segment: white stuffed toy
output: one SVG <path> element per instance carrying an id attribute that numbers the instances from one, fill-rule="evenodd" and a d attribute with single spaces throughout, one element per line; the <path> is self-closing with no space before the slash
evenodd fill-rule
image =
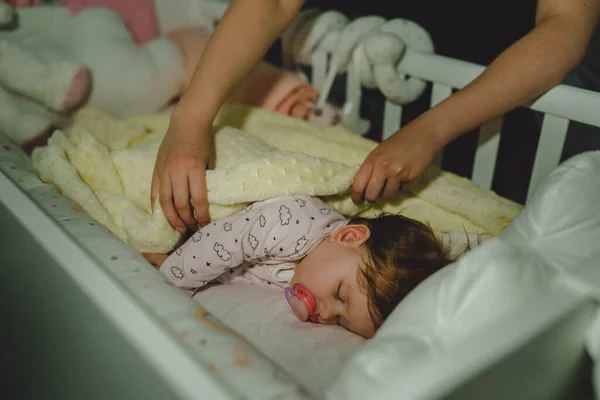
<path id="1" fill-rule="evenodd" d="M 14 9 L 0 0 L 0 129 L 13 141 L 27 151 L 44 142 L 55 126 L 60 126 L 64 118 L 83 105 L 102 109 L 120 118 L 155 112 L 164 107 L 181 93 L 195 66 L 197 54 L 189 55 L 191 28 L 212 29 L 215 20 L 226 6 L 198 0 L 116 0 L 61 0 L 63 4 L 41 5 Z"/>
<path id="2" fill-rule="evenodd" d="M 184 60 L 176 45 L 166 37 L 160 37 L 142 46 L 135 43 L 123 21 L 117 14 L 105 8 L 89 8 L 72 17 L 65 6 L 52 5 L 16 9 L 17 25 L 15 29 L 0 32 L 0 127 L 13 141 L 27 149 L 50 133 L 51 127 L 59 122 L 60 118 L 84 103 L 107 110 L 113 114 L 124 117 L 156 111 L 179 93 L 184 75 Z M 10 10 L 5 4 L 0 3 L 2 19 L 11 23 Z"/>

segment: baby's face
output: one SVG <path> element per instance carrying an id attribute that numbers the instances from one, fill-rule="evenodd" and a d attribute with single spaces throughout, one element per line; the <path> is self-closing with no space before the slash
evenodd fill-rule
<path id="1" fill-rule="evenodd" d="M 294 276 L 290 284 L 300 283 L 307 287 L 316 299 L 316 313 L 320 324 L 338 324 L 346 329 L 366 338 L 371 338 L 375 332 L 374 325 L 368 312 L 366 292 L 360 289 L 357 280 L 358 272 L 364 262 L 358 249 L 336 241 L 335 234 L 319 245 L 312 251 L 296 266 Z"/>

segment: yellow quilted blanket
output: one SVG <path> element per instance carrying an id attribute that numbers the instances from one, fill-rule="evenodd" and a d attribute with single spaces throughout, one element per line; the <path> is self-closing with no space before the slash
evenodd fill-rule
<path id="1" fill-rule="evenodd" d="M 496 235 L 521 211 L 521 206 L 480 188 L 467 180 L 432 167 L 426 173 L 420 185 L 410 193 L 402 193 L 395 201 L 355 206 L 349 198 L 348 191 L 357 167 L 377 144 L 340 128 L 323 128 L 267 111 L 240 106 L 232 106 L 220 112 L 215 122 L 216 168 L 206 173 L 211 217 L 217 219 L 237 211 L 251 202 L 288 194 L 303 194 L 319 196 L 345 215 L 373 216 L 380 212 L 397 212 L 429 223 L 435 231 L 462 232 Z M 177 243 L 181 236 L 170 227 L 158 205 L 151 214 L 150 197 L 150 184 L 156 153 L 170 121 L 167 115 L 145 116 L 123 121 L 94 109 L 85 109 L 78 113 L 71 128 L 53 133 L 47 146 L 37 148 L 31 156 L 42 180 L 52 183 L 116 235 L 140 251 L 169 252 Z"/>

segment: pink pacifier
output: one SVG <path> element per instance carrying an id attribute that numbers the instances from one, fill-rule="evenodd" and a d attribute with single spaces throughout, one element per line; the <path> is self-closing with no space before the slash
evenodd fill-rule
<path id="1" fill-rule="evenodd" d="M 290 287 L 285 288 L 285 295 L 288 302 L 294 313 L 300 320 L 305 321 L 310 320 L 311 322 L 318 323 L 318 318 L 316 314 L 316 300 L 310 291 L 302 284 L 297 283 Z"/>

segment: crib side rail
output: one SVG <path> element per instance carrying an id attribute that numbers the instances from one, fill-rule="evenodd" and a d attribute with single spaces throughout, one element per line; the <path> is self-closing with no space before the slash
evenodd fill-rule
<path id="1" fill-rule="evenodd" d="M 82 398 L 83 393 L 92 393 L 95 398 L 132 398 L 128 393 L 135 393 L 137 398 L 197 399 L 200 392 L 206 398 L 224 400 L 231 399 L 232 395 L 215 377 L 214 372 L 202 367 L 188 349 L 178 341 L 178 336 L 144 308 L 117 282 L 91 253 L 84 249 L 0 169 L 0 239 L 3 243 L 0 258 L 0 286 L 9 316 L 8 323 L 5 317 L 2 323 L 13 328 L 8 336 L 2 336 L 18 354 L 8 376 L 2 375 L 5 383 L 22 381 L 24 370 L 34 384 L 19 388 L 22 398 Z"/>
<path id="2" fill-rule="evenodd" d="M 600 93 L 564 85 L 559 85 L 533 101 L 522 106 L 544 114 L 543 121 L 528 190 L 528 195 L 535 189 L 542 179 L 552 171 L 559 163 L 570 120 L 600 127 L 600 100 Z M 424 54 L 408 50 L 400 64 L 402 72 L 432 83 L 430 108 L 451 96 L 453 89 L 461 89 L 483 72 L 486 67 L 479 65 L 434 54 Z M 484 188 L 491 189 L 496 163 L 503 120 L 503 115 L 480 126 L 478 145 L 475 156 L 472 178 L 475 183 Z M 402 106 L 386 101 L 384 110 L 383 139 L 387 138 L 401 127 Z M 312 58 L 312 81 L 318 88 L 324 80 L 329 58 L 327 54 L 314 54 Z M 356 91 L 361 90 L 359 82 L 353 77 L 351 64 L 348 69 L 346 99 L 358 98 Z M 436 157 L 436 163 L 441 164 L 442 153 Z"/>

